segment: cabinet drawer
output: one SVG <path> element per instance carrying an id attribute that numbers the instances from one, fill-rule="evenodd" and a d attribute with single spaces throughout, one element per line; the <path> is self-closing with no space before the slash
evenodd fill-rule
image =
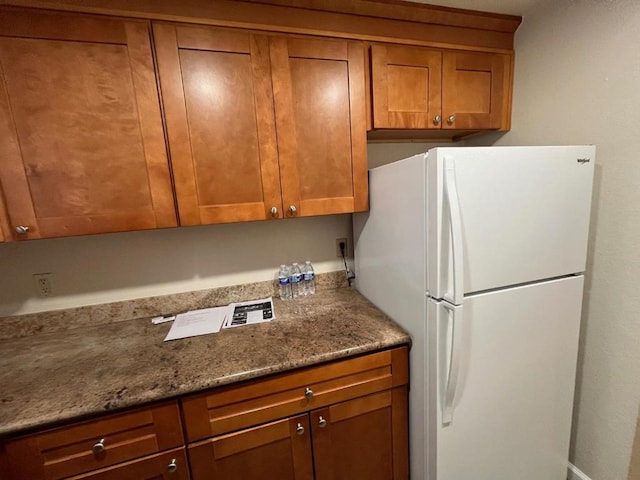
<path id="1" fill-rule="evenodd" d="M 98 469 L 183 445 L 179 411 L 177 403 L 172 402 L 157 406 L 110 416 L 48 431 L 24 437 L 8 442 L 5 447 L 14 480 L 56 480 Z"/>
<path id="2" fill-rule="evenodd" d="M 153 455 L 96 471 L 72 477 L 67 480 L 185 480 L 189 480 L 188 468 L 186 456 L 184 447 L 163 453 Z"/>
<path id="3" fill-rule="evenodd" d="M 182 402 L 187 438 L 189 442 L 237 430 L 303 412 L 408 383 L 407 347 L 395 349 L 331 363 L 224 388 L 187 397 Z"/>

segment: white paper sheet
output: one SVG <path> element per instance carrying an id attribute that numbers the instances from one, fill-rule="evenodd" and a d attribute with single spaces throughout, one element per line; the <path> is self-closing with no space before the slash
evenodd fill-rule
<path id="1" fill-rule="evenodd" d="M 177 315 L 171 328 L 164 340 L 166 341 L 219 332 L 227 317 L 231 317 L 231 311 L 229 306 L 224 306 L 192 311 Z"/>
<path id="2" fill-rule="evenodd" d="M 232 328 L 245 325 L 268 322 L 276 318 L 273 306 L 272 297 L 262 299 L 229 304 L 229 314 L 222 328 Z"/>

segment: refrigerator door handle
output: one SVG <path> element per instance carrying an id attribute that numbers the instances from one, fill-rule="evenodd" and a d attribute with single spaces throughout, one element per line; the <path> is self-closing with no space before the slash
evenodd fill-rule
<path id="1" fill-rule="evenodd" d="M 463 310 L 462 306 L 455 306 L 449 305 L 445 302 L 442 302 L 442 306 L 448 311 L 447 314 L 450 324 L 450 346 L 449 350 L 450 354 L 449 365 L 442 402 L 442 425 L 449 425 L 452 423 L 454 410 L 454 402 L 457 388 L 460 365 L 462 334 Z"/>
<path id="2" fill-rule="evenodd" d="M 461 214 L 456 182 L 455 175 L 455 165 L 452 158 L 445 158 L 444 183 L 444 192 L 449 212 L 449 217 L 451 229 L 452 258 L 453 270 L 453 297 L 446 299 L 456 305 L 461 305 L 464 297 L 463 273 L 463 260 L 462 227 Z"/>

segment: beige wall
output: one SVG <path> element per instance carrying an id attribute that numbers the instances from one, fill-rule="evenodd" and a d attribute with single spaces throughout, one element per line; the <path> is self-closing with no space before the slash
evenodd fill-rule
<path id="1" fill-rule="evenodd" d="M 407 142 L 405 143 L 373 143 L 368 145 L 368 162 L 369 168 L 373 168 L 421 153 L 439 145 L 463 145 L 464 142 L 442 144 L 432 143 L 421 143 Z"/>
<path id="2" fill-rule="evenodd" d="M 516 35 L 516 66 L 512 132 L 492 139 L 497 144 L 557 144 L 590 143 L 598 145 L 583 316 L 571 453 L 571 461 L 593 480 L 622 480 L 627 478 L 640 397 L 640 227 L 640 3 L 636 0 L 563 0 L 544 3 L 527 15 Z M 485 137 L 475 141 L 489 143 Z"/>
<path id="3" fill-rule="evenodd" d="M 311 259 L 318 273 L 342 269 L 342 262 L 336 257 L 335 238 L 351 238 L 351 214 L 311 218 L 196 227 L 33 241 L 0 245 L 0 316 L 93 304 L 272 279 L 279 264 Z M 34 296 L 32 274 L 52 271 L 55 296 L 42 299 Z"/>

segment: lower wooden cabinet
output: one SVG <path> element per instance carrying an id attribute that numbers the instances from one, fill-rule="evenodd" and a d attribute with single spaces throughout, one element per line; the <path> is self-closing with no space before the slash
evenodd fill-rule
<path id="1" fill-rule="evenodd" d="M 185 435 L 190 444 L 188 449 L 193 480 L 241 479 L 306 480 L 404 480 L 408 478 L 408 348 L 397 348 L 226 387 L 186 397 L 182 400 Z"/>
<path id="2" fill-rule="evenodd" d="M 402 347 L 296 370 L 194 394 L 172 401 L 113 414 L 0 442 L 0 479 L 5 480 L 243 480 L 407 480 L 408 474 L 408 348 Z"/>
<path id="3" fill-rule="evenodd" d="M 189 455 L 193 480 L 237 479 L 250 480 L 351 480 L 356 479 L 379 480 L 399 480 L 408 478 L 407 459 L 407 391 L 405 386 L 345 402 L 297 416 L 219 436 L 189 446 Z"/>

